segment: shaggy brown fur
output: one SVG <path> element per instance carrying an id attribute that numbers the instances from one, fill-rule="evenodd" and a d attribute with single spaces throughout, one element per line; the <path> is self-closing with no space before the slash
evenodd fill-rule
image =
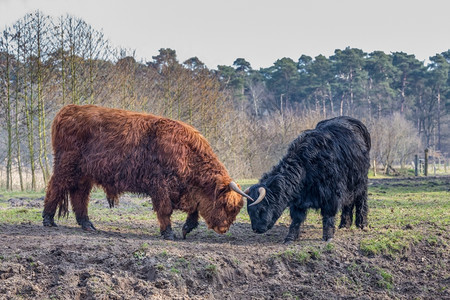
<path id="1" fill-rule="evenodd" d="M 243 197 L 231 190 L 229 185 L 232 180 L 224 166 L 213 152 L 207 140 L 194 128 L 182 122 L 153 115 L 87 105 L 82 106 L 68 105 L 57 114 L 52 125 L 52 143 L 54 154 L 54 172 L 48 185 L 43 216 L 45 226 L 56 226 L 54 219 L 55 212 L 59 206 L 59 216 L 68 214 L 68 201 L 69 197 L 78 222 L 85 230 L 95 230 L 88 217 L 88 205 L 91 188 L 95 185 L 103 187 L 111 207 L 117 204 L 119 195 L 124 192 L 143 194 L 150 196 L 160 224 L 161 233 L 165 238 L 173 239 L 170 217 L 174 209 L 181 209 L 189 214 L 183 229 L 184 236 L 198 225 L 199 214 L 204 218 L 208 226 L 220 234 L 226 232 L 243 206 Z"/>

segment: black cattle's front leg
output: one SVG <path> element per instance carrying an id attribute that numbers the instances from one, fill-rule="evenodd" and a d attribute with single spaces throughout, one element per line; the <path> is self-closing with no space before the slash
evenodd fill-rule
<path id="1" fill-rule="evenodd" d="M 198 220 L 199 218 L 198 211 L 192 212 L 194 213 L 189 214 L 184 225 L 183 226 L 182 231 L 183 235 L 183 239 L 186 239 L 186 235 L 189 233 L 199 225 Z"/>
<path id="2" fill-rule="evenodd" d="M 329 241 L 333 239 L 335 231 L 335 215 L 332 215 L 322 214 L 323 230 L 323 240 L 325 241 Z"/>
<path id="3" fill-rule="evenodd" d="M 285 244 L 288 244 L 298 239 L 300 232 L 300 226 L 304 221 L 306 219 L 307 211 L 306 209 L 298 209 L 293 204 L 290 208 L 290 213 L 292 221 L 290 227 L 289 226 L 289 231 L 284 241 Z"/>
<path id="4" fill-rule="evenodd" d="M 343 207 L 341 215 L 341 221 L 339 227 L 340 228 L 350 228 L 353 222 L 353 215 L 354 203 L 352 202 L 351 204 L 344 206 Z"/>

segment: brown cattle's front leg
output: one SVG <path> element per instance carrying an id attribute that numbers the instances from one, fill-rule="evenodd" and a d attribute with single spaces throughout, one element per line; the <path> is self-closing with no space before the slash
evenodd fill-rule
<path id="1" fill-rule="evenodd" d="M 92 186 L 92 182 L 88 179 L 84 178 L 84 179 L 80 180 L 77 186 L 70 190 L 70 198 L 73 210 L 76 216 L 77 223 L 85 230 L 90 231 L 95 231 L 96 229 L 90 221 L 88 216 L 88 212 L 89 196 Z"/>
<path id="2" fill-rule="evenodd" d="M 198 226 L 199 222 L 198 224 L 199 216 L 198 211 L 196 211 L 194 212 L 189 214 L 184 225 L 183 226 L 182 233 L 183 231 L 183 239 L 186 239 L 186 235 L 189 233 Z"/>
<path id="3" fill-rule="evenodd" d="M 164 239 L 169 240 L 174 240 L 175 236 L 171 226 L 171 220 L 170 220 L 173 209 L 169 196 L 166 190 L 160 190 L 156 197 L 152 197 L 153 206 L 157 214 L 158 221 L 160 226 L 160 232 Z"/>

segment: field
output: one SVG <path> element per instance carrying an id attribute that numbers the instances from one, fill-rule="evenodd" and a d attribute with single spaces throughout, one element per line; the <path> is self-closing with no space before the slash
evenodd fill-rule
<path id="1" fill-rule="evenodd" d="M 207 229 L 204 222 L 184 240 L 165 241 L 160 238 L 156 217 L 148 200 L 131 195 L 124 195 L 118 208 L 110 210 L 102 192 L 93 192 L 90 207 L 90 216 L 98 232 L 82 232 L 71 213 L 68 219 L 59 219 L 57 228 L 43 228 L 41 215 L 44 193 L 0 192 L 0 299 L 334 299 L 338 298 L 377 299 L 450 299 L 450 177 L 420 178 L 370 179 L 369 196 L 369 228 L 365 232 L 354 228 L 337 230 L 334 240 L 328 243 L 322 241 L 320 212 L 310 211 L 299 240 L 288 246 L 281 244 L 289 226 L 289 216 L 286 212 L 271 231 L 261 235 L 252 233 L 247 212 L 243 209 L 228 233 L 221 235 Z M 177 235 L 181 237 L 181 229 L 186 216 L 182 213 L 175 213 L 172 218 Z"/>

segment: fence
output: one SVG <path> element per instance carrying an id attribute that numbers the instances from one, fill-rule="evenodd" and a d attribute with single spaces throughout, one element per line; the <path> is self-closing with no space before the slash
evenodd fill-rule
<path id="1" fill-rule="evenodd" d="M 434 176 L 442 170 L 445 174 L 450 168 L 450 160 L 446 158 L 441 154 L 437 152 L 433 152 L 434 155 L 430 155 L 429 149 L 424 149 L 424 158 L 419 158 L 419 155 L 416 154 L 413 164 L 414 166 L 415 176 L 419 176 L 421 174 L 428 177 L 430 167 L 432 168 Z"/>

